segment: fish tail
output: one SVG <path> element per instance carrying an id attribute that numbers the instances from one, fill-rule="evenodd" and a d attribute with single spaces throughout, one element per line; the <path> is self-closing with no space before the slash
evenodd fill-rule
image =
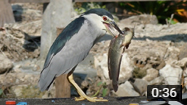
<path id="1" fill-rule="evenodd" d="M 118 84 L 114 82 L 112 82 L 113 88 L 115 92 L 118 90 Z"/>

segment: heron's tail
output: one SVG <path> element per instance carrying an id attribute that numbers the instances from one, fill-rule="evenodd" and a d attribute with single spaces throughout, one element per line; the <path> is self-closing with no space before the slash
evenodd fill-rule
<path id="1" fill-rule="evenodd" d="M 46 69 L 45 67 L 44 71 L 43 69 L 40 75 L 40 80 L 39 78 L 38 86 L 42 92 L 43 91 L 48 90 L 50 86 L 53 82 L 56 76 L 53 74 L 50 73 L 52 72 L 48 72 L 49 70 L 48 66 Z"/>

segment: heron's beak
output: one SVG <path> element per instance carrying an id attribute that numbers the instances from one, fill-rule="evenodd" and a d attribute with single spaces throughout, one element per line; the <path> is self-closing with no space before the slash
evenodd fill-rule
<path id="1" fill-rule="evenodd" d="M 110 34 L 114 36 L 118 36 L 119 34 L 123 34 L 123 32 L 122 32 L 114 21 L 105 21 L 103 22 L 107 30 Z M 116 33 L 116 31 L 117 31 L 117 32 Z"/>
<path id="2" fill-rule="evenodd" d="M 111 21 L 110 24 L 111 25 L 121 34 L 123 34 L 123 32 L 122 32 L 114 21 Z"/>

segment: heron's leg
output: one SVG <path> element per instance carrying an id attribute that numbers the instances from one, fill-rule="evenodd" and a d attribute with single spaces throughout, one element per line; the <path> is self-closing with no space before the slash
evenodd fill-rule
<path id="1" fill-rule="evenodd" d="M 77 91 L 80 96 L 80 97 L 77 98 L 76 96 L 75 101 L 78 101 L 87 99 L 87 100 L 92 102 L 101 101 L 108 101 L 108 100 L 101 98 L 97 99 L 99 98 L 91 97 L 87 96 L 75 82 L 73 78 L 73 75 L 72 74 L 68 76 L 68 79 L 72 85 L 76 88 Z"/>

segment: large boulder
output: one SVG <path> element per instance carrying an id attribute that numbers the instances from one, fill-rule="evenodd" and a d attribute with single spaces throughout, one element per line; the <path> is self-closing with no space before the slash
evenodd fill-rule
<path id="1" fill-rule="evenodd" d="M 134 89 L 141 95 L 143 95 L 147 90 L 147 83 L 148 85 L 147 81 L 140 79 L 135 79 L 135 80 L 133 84 Z"/>
<path id="2" fill-rule="evenodd" d="M 154 79 L 158 76 L 158 70 L 154 69 L 155 68 L 151 68 L 147 70 L 147 74 L 144 78 L 143 76 L 143 80 L 148 81 L 148 82 Z"/>
<path id="3" fill-rule="evenodd" d="M 143 24 L 144 25 L 149 24 L 153 24 L 157 25 L 158 24 L 158 20 L 156 16 L 155 15 L 141 14 L 143 15 L 132 16 L 128 18 L 122 19 L 119 23 L 119 27 L 129 27 L 130 26 L 131 27 L 137 24 Z"/>
<path id="4" fill-rule="evenodd" d="M 123 55 L 121 63 L 121 67 L 119 77 L 119 82 L 123 82 L 126 81 L 131 77 L 132 77 L 132 73 L 134 69 L 132 60 L 130 59 L 128 54 L 127 53 L 123 53 Z"/>
<path id="5" fill-rule="evenodd" d="M 181 78 L 182 74 L 182 69 L 179 67 L 172 67 L 171 65 L 167 64 L 166 66 L 159 71 L 159 73 L 163 78 L 164 76 L 165 82 L 165 84 L 170 85 L 179 85 L 180 83 Z"/>
<path id="6" fill-rule="evenodd" d="M 161 85 L 163 80 L 165 79 L 161 76 L 160 76 L 158 77 L 157 77 L 148 83 L 148 85 Z"/>

